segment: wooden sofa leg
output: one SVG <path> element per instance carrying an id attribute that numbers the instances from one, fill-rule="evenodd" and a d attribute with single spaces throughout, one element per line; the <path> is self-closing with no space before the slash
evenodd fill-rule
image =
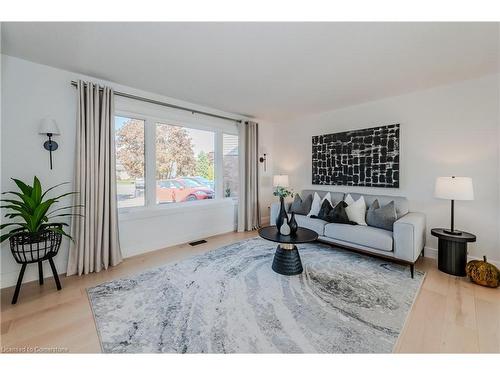
<path id="1" fill-rule="evenodd" d="M 414 264 L 410 264 L 410 268 L 411 276 L 412 280 L 414 277 L 414 266 L 415 268 Z"/>

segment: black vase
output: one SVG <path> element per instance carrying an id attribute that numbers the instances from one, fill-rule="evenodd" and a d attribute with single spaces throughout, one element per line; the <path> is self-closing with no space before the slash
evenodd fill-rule
<path id="1" fill-rule="evenodd" d="M 282 197 L 280 197 L 280 210 L 276 219 L 276 226 L 278 230 L 280 229 L 283 224 L 285 219 L 287 219 L 287 214 L 285 208 L 284 202 L 284 198 Z"/>
<path id="2" fill-rule="evenodd" d="M 293 235 L 297 232 L 298 226 L 297 222 L 296 221 L 294 212 L 292 212 L 290 219 L 288 225 L 289 223 L 290 230 L 290 234 Z"/>

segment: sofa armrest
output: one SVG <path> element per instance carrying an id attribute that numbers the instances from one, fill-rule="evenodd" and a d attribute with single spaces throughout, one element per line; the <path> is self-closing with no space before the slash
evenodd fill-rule
<path id="1" fill-rule="evenodd" d="M 423 213 L 411 212 L 398 219 L 394 224 L 393 230 L 394 244 L 394 252 L 395 258 L 405 260 L 411 262 L 415 262 L 418 258 L 425 245 L 426 231 L 426 218 Z"/>
<path id="2" fill-rule="evenodd" d="M 277 217 L 279 213 L 280 207 L 280 202 L 275 202 L 271 204 L 270 221 L 270 225 L 275 225 Z M 288 212 L 290 208 L 291 204 L 292 203 L 289 203 L 285 202 L 285 210 Z"/>

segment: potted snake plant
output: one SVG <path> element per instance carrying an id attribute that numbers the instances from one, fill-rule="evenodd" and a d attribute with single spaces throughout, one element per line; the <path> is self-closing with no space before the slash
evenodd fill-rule
<path id="1" fill-rule="evenodd" d="M 39 179 L 35 176 L 31 186 L 18 179 L 12 179 L 20 191 L 8 191 L 1 194 L 10 195 L 9 199 L 1 199 L 2 207 L 8 211 L 4 216 L 12 221 L 0 225 L 1 234 L 0 243 L 9 240 L 11 251 L 17 263 L 25 264 L 39 262 L 51 258 L 57 254 L 63 236 L 72 237 L 63 229 L 69 225 L 60 219 L 64 217 L 78 215 L 67 211 L 77 206 L 73 205 L 57 208 L 53 208 L 63 197 L 74 194 L 76 192 L 68 192 L 52 198 L 47 197 L 47 193 L 68 182 L 55 185 L 44 192 Z"/>

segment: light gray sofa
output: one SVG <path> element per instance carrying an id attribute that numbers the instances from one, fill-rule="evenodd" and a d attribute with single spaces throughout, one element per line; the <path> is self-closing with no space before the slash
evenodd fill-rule
<path id="1" fill-rule="evenodd" d="M 302 215 L 295 215 L 298 226 L 313 230 L 318 233 L 320 241 L 360 252 L 372 254 L 381 257 L 391 259 L 397 262 L 410 265 L 411 274 L 413 278 L 414 270 L 414 264 L 423 251 L 425 244 L 426 221 L 424 213 L 409 212 L 408 200 L 404 197 L 350 193 L 355 201 L 363 195 L 368 208 L 376 198 L 382 206 L 394 200 L 398 218 L 393 227 L 393 232 L 369 226 L 331 223 Z M 277 202 L 271 205 L 271 226 L 275 223 L 279 210 L 279 203 Z M 300 195 L 302 199 L 317 192 L 322 199 L 328 191 L 305 190 Z M 335 192 L 330 192 L 334 204 L 344 199 L 347 193 Z M 291 203 L 287 203 L 285 208 L 288 212 Z"/>

